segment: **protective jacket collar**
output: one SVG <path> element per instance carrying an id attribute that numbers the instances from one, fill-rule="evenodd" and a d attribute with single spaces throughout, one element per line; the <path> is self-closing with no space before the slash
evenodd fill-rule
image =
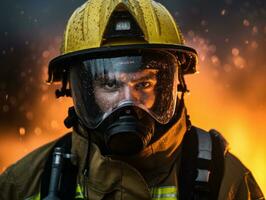
<path id="1" fill-rule="evenodd" d="M 116 200 L 116 196 L 120 198 L 129 200 L 138 199 L 151 199 L 149 188 L 163 184 L 164 180 L 168 179 L 169 174 L 171 174 L 172 166 L 179 160 L 180 150 L 180 144 L 186 131 L 186 122 L 185 109 L 183 109 L 180 119 L 163 135 L 145 149 L 139 154 L 135 156 L 129 157 L 102 156 L 99 149 L 96 144 L 92 143 L 91 145 L 89 158 L 88 187 L 88 192 L 93 199 L 100 199 L 108 194 L 113 194 Z M 88 141 L 74 131 L 72 142 L 72 153 L 76 154 L 79 167 L 79 179 L 83 183 L 84 177 L 82 174 L 82 169 L 84 168 L 88 145 Z"/>

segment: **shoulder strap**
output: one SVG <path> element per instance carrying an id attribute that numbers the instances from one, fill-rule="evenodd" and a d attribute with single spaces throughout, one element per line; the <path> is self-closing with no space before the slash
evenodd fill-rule
<path id="1" fill-rule="evenodd" d="M 224 155 L 227 144 L 220 134 L 216 131 L 212 130 L 209 133 L 203 130 L 195 127 L 192 127 L 185 135 L 182 143 L 182 147 L 181 164 L 179 172 L 179 194 L 181 200 L 210 200 L 217 199 L 219 191 L 221 181 L 223 176 L 224 166 Z"/>
<path id="2" fill-rule="evenodd" d="M 209 132 L 209 133 L 211 137 L 213 149 L 212 154 L 212 166 L 211 171 L 213 175 L 210 176 L 210 181 L 209 179 L 211 189 L 212 199 L 218 199 L 219 192 L 222 180 L 224 173 L 224 160 L 225 156 L 228 151 L 228 144 L 224 137 L 217 131 L 213 129 L 212 128 Z"/>
<path id="3" fill-rule="evenodd" d="M 76 187 L 77 183 L 76 182 L 77 178 L 78 168 L 71 163 L 70 159 L 65 159 L 62 168 L 62 174 L 60 179 L 59 192 L 59 196 L 60 200 L 70 200 L 74 199 L 76 191 Z M 71 148 L 72 140 L 71 133 L 68 133 L 60 139 L 57 142 L 54 147 L 51 151 L 47 159 L 43 173 L 41 179 L 41 199 L 43 199 L 48 195 L 48 191 L 50 182 L 51 171 L 53 155 L 55 148 L 60 147 L 64 148 L 66 154 L 71 154 Z"/>

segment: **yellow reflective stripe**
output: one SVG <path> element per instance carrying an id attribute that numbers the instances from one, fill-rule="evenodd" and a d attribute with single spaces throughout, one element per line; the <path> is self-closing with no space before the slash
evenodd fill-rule
<path id="1" fill-rule="evenodd" d="M 76 190 L 75 200 L 76 199 L 84 199 L 84 198 L 81 187 L 78 183 Z"/>
<path id="2" fill-rule="evenodd" d="M 152 197 L 152 200 L 177 200 L 179 199 L 175 196 L 176 197 L 162 197 L 156 198 Z"/>
<path id="3" fill-rule="evenodd" d="M 152 200 L 178 200 L 178 198 L 177 191 L 178 193 L 176 186 L 162 186 L 164 187 L 160 187 L 152 188 L 151 191 Z"/>
<path id="4" fill-rule="evenodd" d="M 24 200 L 40 200 L 40 193 L 39 193 L 35 195 Z"/>
<path id="5" fill-rule="evenodd" d="M 160 187 L 152 188 L 151 191 L 152 200 L 178 200 L 178 192 L 176 187 L 174 186 L 162 186 L 164 187 Z M 76 192 L 75 199 L 84 199 L 84 195 L 83 195 L 81 186 L 78 184 L 76 188 Z M 24 200 L 40 200 L 40 193 L 38 194 L 33 196 L 26 199 Z"/>
<path id="6" fill-rule="evenodd" d="M 151 190 L 152 194 L 167 194 L 172 193 L 170 194 L 175 193 L 175 194 L 177 193 L 177 189 L 176 186 L 161 186 L 163 187 L 159 187 L 153 188 Z"/>
<path id="7" fill-rule="evenodd" d="M 84 198 L 80 185 L 77 185 L 76 190 L 75 199 L 84 199 Z M 26 199 L 24 200 L 41 200 L 40 196 L 40 192 L 39 194 L 37 194 L 33 196 Z"/>

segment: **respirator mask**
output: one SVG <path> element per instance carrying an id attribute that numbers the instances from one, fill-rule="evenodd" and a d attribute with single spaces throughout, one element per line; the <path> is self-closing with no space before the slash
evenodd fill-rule
<path id="1" fill-rule="evenodd" d="M 92 133 L 97 132 L 100 136 L 109 154 L 120 155 L 132 155 L 136 154 L 145 148 L 149 144 L 153 137 L 156 123 L 163 125 L 168 123 L 174 115 L 177 98 L 178 72 L 178 65 L 177 58 L 172 54 L 166 51 L 152 50 L 135 50 L 133 51 L 108 53 L 88 58 L 71 66 L 70 73 L 70 82 L 75 111 L 80 122 Z"/>

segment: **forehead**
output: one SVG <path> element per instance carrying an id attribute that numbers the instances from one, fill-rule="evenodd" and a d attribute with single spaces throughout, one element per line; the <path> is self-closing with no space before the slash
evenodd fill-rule
<path id="1" fill-rule="evenodd" d="M 158 70 L 156 69 L 145 69 L 135 72 L 116 72 L 110 73 L 105 75 L 105 79 L 106 78 L 116 79 L 124 82 L 129 81 L 134 81 L 150 79 L 156 79 L 156 74 L 157 76 Z"/>
<path id="2" fill-rule="evenodd" d="M 123 82 L 135 82 L 145 80 L 153 80 L 157 79 L 157 75 L 158 71 L 157 69 L 145 69 L 135 72 L 111 72 L 107 74 L 104 74 L 95 79 L 95 81 L 105 81 L 109 79 L 110 80 L 117 80 Z"/>

